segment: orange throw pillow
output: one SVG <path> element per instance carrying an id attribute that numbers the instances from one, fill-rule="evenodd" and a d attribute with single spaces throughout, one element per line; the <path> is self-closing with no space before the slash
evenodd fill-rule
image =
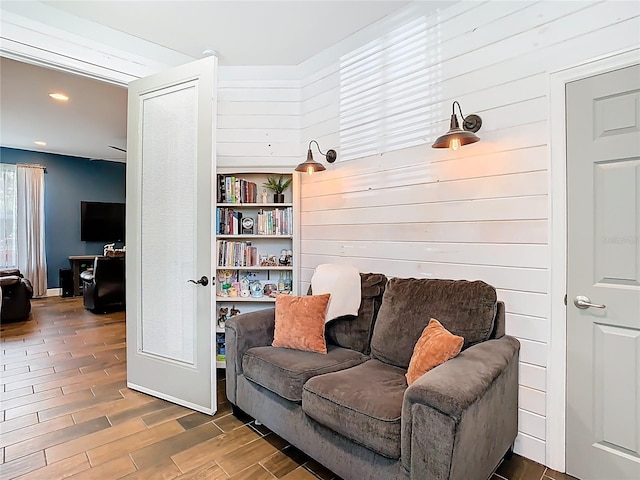
<path id="1" fill-rule="evenodd" d="M 425 373 L 459 354 L 464 342 L 464 338 L 452 334 L 442 326 L 438 320 L 432 318 L 423 331 L 414 348 L 406 376 L 408 385 L 412 384 L 421 376 Z"/>
<path id="2" fill-rule="evenodd" d="M 280 295 L 276 296 L 275 313 L 275 326 L 273 346 L 327 354 L 326 342 L 324 334 L 325 328 L 325 320 L 330 294 L 321 295 L 301 296 Z"/>

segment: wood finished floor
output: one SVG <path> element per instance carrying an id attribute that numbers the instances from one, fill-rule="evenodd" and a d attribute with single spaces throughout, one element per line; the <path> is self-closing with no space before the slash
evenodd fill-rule
<path id="1" fill-rule="evenodd" d="M 218 413 L 208 416 L 126 388 L 125 324 L 123 312 L 99 315 L 92 314 L 84 309 L 80 298 L 52 298 L 33 300 L 33 312 L 28 321 L 2 324 L 0 331 L 1 364 L 0 369 L 0 480 L 23 479 L 159 479 L 203 480 L 207 479 L 268 480 L 276 478 L 286 480 L 340 480 L 337 476 L 250 418 L 234 418 L 224 392 L 224 372 L 220 372 L 218 386 Z M 491 480 L 566 480 L 570 478 L 514 454 L 510 462 L 503 462 Z"/>

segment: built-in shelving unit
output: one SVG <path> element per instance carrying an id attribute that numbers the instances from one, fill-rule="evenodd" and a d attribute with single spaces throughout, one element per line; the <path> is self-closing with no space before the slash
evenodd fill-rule
<path id="1" fill-rule="evenodd" d="M 245 170 L 224 169 L 217 170 L 216 187 L 214 260 L 216 264 L 216 282 L 215 311 L 218 318 L 216 333 L 216 366 L 224 369 L 226 352 L 222 316 L 228 318 L 234 313 L 244 313 L 272 307 L 275 302 L 274 294 L 296 294 L 298 251 L 298 228 L 297 197 L 298 179 L 292 168 L 269 172 Z M 291 184 L 284 193 L 284 203 L 272 202 L 274 193 L 262 186 L 270 176 L 292 179 Z"/>

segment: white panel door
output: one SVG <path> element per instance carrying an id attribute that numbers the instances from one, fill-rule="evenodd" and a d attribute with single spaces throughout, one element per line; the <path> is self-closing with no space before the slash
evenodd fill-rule
<path id="1" fill-rule="evenodd" d="M 568 232 L 567 380 L 567 472 L 583 480 L 640 480 L 640 66 L 636 65 L 567 84 L 566 92 L 567 132 Z"/>
<path id="2" fill-rule="evenodd" d="M 216 411 L 214 344 L 215 329 L 212 320 L 212 265 L 211 260 L 212 174 L 215 170 L 214 126 L 216 98 L 216 57 L 210 57 L 132 82 L 129 86 L 127 184 L 127 376 L 128 387 L 207 413 Z"/>

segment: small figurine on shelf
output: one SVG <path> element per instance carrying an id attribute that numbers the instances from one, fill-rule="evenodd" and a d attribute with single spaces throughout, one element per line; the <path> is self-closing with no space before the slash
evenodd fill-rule
<path id="1" fill-rule="evenodd" d="M 227 318 L 228 308 L 226 307 L 221 307 L 219 310 L 218 318 L 217 323 L 219 328 L 224 328 L 225 326 L 225 322 Z"/>
<path id="2" fill-rule="evenodd" d="M 219 295 L 223 297 L 229 297 L 229 290 L 232 286 L 230 280 L 233 274 L 232 270 L 222 270 L 218 272 L 218 279 L 220 283 L 221 289 Z"/>
<path id="3" fill-rule="evenodd" d="M 273 297 L 277 294 L 278 290 L 277 285 L 272 283 L 268 283 L 264 285 L 264 290 L 263 288 L 264 295 L 269 297 Z"/>
<path id="4" fill-rule="evenodd" d="M 260 261 L 260 266 L 278 266 L 278 261 L 276 255 L 275 255 L 269 254 L 271 255 L 262 255 Z"/>
<path id="5" fill-rule="evenodd" d="M 232 307 L 230 311 L 230 318 L 235 316 L 241 313 L 240 310 L 236 309 L 234 304 Z"/>
<path id="6" fill-rule="evenodd" d="M 265 204 L 267 203 L 267 191 L 268 190 L 264 189 L 262 191 L 262 203 Z"/>
<path id="7" fill-rule="evenodd" d="M 250 287 L 249 272 L 246 272 L 242 277 L 240 281 L 240 297 L 249 297 L 251 293 L 250 291 Z"/>
<path id="8" fill-rule="evenodd" d="M 262 283 L 258 280 L 257 279 L 253 281 L 252 280 L 250 287 L 250 291 L 251 291 L 250 295 L 254 298 L 258 298 L 263 297 L 263 287 Z"/>
<path id="9" fill-rule="evenodd" d="M 292 255 L 292 251 L 290 250 L 282 249 L 280 253 L 280 256 L 278 262 L 280 266 L 289 266 L 291 265 Z"/>

